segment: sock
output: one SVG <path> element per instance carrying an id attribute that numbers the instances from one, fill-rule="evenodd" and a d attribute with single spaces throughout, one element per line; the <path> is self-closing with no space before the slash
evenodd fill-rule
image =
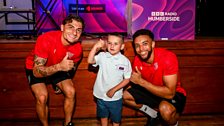
<path id="1" fill-rule="evenodd" d="M 147 105 L 143 105 L 140 109 L 142 111 L 153 118 L 156 118 L 157 116 L 157 111 L 156 111 L 148 106 Z"/>

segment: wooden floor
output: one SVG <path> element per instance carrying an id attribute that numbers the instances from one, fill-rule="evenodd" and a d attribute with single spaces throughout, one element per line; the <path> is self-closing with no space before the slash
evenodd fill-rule
<path id="1" fill-rule="evenodd" d="M 224 115 L 186 115 L 182 116 L 179 122 L 179 126 L 224 126 Z M 1 120 L 0 122 L 0 126 L 41 126 L 38 120 L 28 119 L 26 120 Z M 145 117 L 141 117 L 137 118 L 123 118 L 122 121 L 122 125 L 120 126 L 144 126 L 146 119 Z M 99 123 L 99 121 L 95 119 L 74 119 L 73 121 L 75 124 L 75 126 L 100 126 Z M 59 119 L 55 119 L 50 121 L 51 126 L 62 126 L 62 124 L 63 120 Z"/>

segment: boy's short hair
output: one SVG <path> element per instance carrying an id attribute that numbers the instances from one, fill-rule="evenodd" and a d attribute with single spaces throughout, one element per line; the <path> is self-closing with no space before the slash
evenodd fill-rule
<path id="1" fill-rule="evenodd" d="M 121 34 L 117 32 L 111 32 L 113 33 L 109 33 L 108 36 L 110 35 L 120 37 L 122 39 L 122 43 L 124 43 L 124 36 Z"/>

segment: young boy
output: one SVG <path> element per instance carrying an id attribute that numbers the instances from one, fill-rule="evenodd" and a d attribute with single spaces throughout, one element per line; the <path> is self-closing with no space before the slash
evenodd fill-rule
<path id="1" fill-rule="evenodd" d="M 93 94 L 96 98 L 97 104 L 97 116 L 100 118 L 102 126 L 108 126 L 108 118 L 110 117 L 111 121 L 113 122 L 113 126 L 119 126 L 121 121 L 122 106 L 122 102 L 123 88 L 124 87 L 129 83 L 129 79 L 132 71 L 131 64 L 128 58 L 127 58 L 119 51 L 123 50 L 125 45 L 123 36 L 117 33 L 113 33 L 108 35 L 108 36 L 107 42 L 100 40 L 95 44 L 89 54 L 88 58 L 88 62 L 89 64 L 93 64 L 93 66 L 99 66 L 99 69 L 96 80 L 94 85 Z M 98 51 L 106 47 L 107 51 L 101 52 L 98 53 Z"/>

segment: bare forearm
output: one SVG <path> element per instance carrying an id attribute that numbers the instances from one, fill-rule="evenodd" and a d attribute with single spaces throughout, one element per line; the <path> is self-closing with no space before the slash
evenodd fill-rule
<path id="1" fill-rule="evenodd" d="M 172 90 L 166 86 L 158 86 L 151 83 L 143 79 L 142 78 L 139 84 L 139 85 L 143 87 L 150 92 L 155 95 L 163 98 L 170 99 L 174 96 L 175 92 L 175 90 Z"/>
<path id="2" fill-rule="evenodd" d="M 129 83 L 129 79 L 126 79 L 121 82 L 116 86 L 110 89 L 106 94 L 108 97 L 112 98 L 116 92 L 124 87 Z"/>
<path id="3" fill-rule="evenodd" d="M 88 57 L 88 60 L 87 60 L 89 64 L 94 64 L 96 62 L 94 58 L 95 54 L 100 50 L 98 48 L 94 46 L 91 50 Z"/>
<path id="4" fill-rule="evenodd" d="M 41 65 L 39 66 L 35 66 L 33 70 L 33 73 L 35 77 L 46 77 L 51 75 L 59 71 L 61 71 L 60 65 L 58 64 L 54 64 L 56 65 L 48 66 L 49 67 Z"/>
<path id="5" fill-rule="evenodd" d="M 104 45 L 105 47 L 105 42 L 104 41 L 100 39 L 96 44 L 95 42 L 95 44 L 91 50 L 88 57 L 88 60 L 87 60 L 89 64 L 95 64 L 96 62 L 94 58 L 95 54 L 100 50 L 103 49 Z"/>
<path id="6" fill-rule="evenodd" d="M 35 54 L 34 60 L 34 64 L 33 73 L 35 77 L 44 77 L 49 76 L 59 71 L 68 71 L 75 67 L 74 66 L 75 64 L 73 60 L 69 60 L 68 58 L 68 54 L 66 54 L 66 55 L 62 60 L 61 62 L 54 65 L 49 66 L 45 66 L 47 61 L 47 58 L 43 58 L 39 57 L 36 55 Z"/>
<path id="7" fill-rule="evenodd" d="M 130 81 L 129 79 L 124 79 L 123 81 L 113 88 L 117 91 L 120 90 L 120 89 L 125 87 Z"/>

